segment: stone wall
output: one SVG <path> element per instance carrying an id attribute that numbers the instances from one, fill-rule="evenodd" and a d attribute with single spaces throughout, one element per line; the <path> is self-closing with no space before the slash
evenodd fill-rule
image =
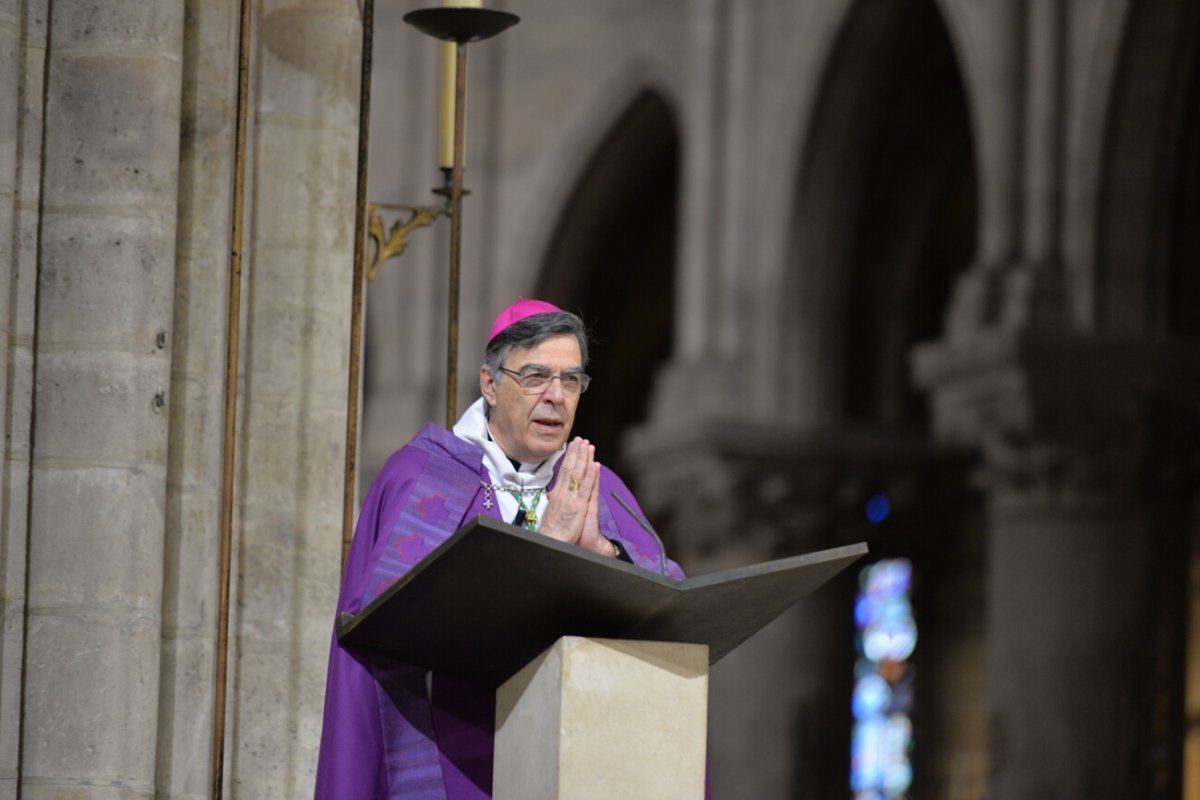
<path id="1" fill-rule="evenodd" d="M 6 432 L 0 548 L 4 624 L 0 652 L 0 796 L 108 798 L 209 796 L 227 308 L 235 136 L 238 2 L 95 3 L 26 1 L 0 4 L 0 334 L 0 404 Z M 256 4 L 250 80 L 251 139 L 248 149 L 236 512 L 226 780 L 230 795 L 288 797 L 310 794 L 321 715 L 325 660 L 339 570 L 342 470 L 358 109 L 360 8 L 349 2 Z"/>
<path id="2" fill-rule="evenodd" d="M 30 440 L 38 198 L 40 190 L 41 104 L 45 46 L 45 4 L 12 1 L 0 5 L 0 54 L 0 95 L 6 111 L 0 113 L 0 225 L 0 341 L 4 368 L 0 381 L 4 391 L 0 397 L 5 438 L 0 495 L 0 600 L 3 626 L 0 633 L 0 797 L 11 798 L 17 794 L 21 722 L 23 659 L 27 581 L 26 569 L 30 459 Z"/>

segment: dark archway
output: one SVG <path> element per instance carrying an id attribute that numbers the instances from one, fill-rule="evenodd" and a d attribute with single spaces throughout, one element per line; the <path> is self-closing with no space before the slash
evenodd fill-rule
<path id="1" fill-rule="evenodd" d="M 1158 336 L 1165 334 L 1200 335 L 1200 271 L 1196 268 L 1200 239 L 1195 222 L 1200 181 L 1200 124 L 1198 120 L 1197 49 L 1200 44 L 1200 6 L 1188 0 L 1162 0 L 1154 3 L 1134 4 L 1126 24 L 1105 133 L 1105 162 L 1098 193 L 1096 288 L 1094 315 L 1099 329 L 1113 335 Z"/>
<path id="2" fill-rule="evenodd" d="M 1169 336 L 1193 341 L 1200 340 L 1200 225 L 1196 224 L 1200 217 L 1200 57 L 1196 56 L 1200 42 L 1200 9 L 1194 4 L 1187 4 L 1191 17 L 1182 28 L 1187 33 L 1180 65 L 1182 94 L 1181 133 L 1173 154 L 1174 168 L 1167 170 L 1167 175 L 1175 184 L 1171 187 L 1167 255 L 1164 283 L 1165 299 L 1163 310 L 1166 330 Z"/>
<path id="3" fill-rule="evenodd" d="M 907 3 L 887 48 L 891 67 L 878 69 L 868 90 L 874 96 L 860 123 L 864 132 L 856 158 L 860 160 L 861 189 L 851 213 L 844 332 L 842 408 L 847 421 L 854 425 L 925 432 L 927 426 L 924 399 L 911 386 L 907 354 L 916 343 L 941 337 L 943 315 L 954 279 L 969 266 L 976 244 L 976 181 L 970 124 L 964 91 L 951 41 L 933 1 Z"/>
<path id="4" fill-rule="evenodd" d="M 591 328 L 593 341 L 589 371 L 595 380 L 579 407 L 574 431 L 596 443 L 598 458 L 628 480 L 633 480 L 621 457 L 620 437 L 625 430 L 646 418 L 654 375 L 671 353 L 674 307 L 674 278 L 677 234 L 677 206 L 680 144 L 677 127 L 670 111 L 659 95 L 646 91 L 636 97 L 590 160 L 560 218 L 542 266 L 537 295 L 580 313 Z"/>
<path id="5" fill-rule="evenodd" d="M 976 159 L 966 92 L 950 34 L 934 0 L 859 0 L 847 18 L 826 70 L 802 167 L 797 222 L 799 301 L 811 320 L 804 341 L 816 342 L 816 361 L 827 365 L 829 415 L 838 421 L 847 452 L 837 511 L 838 538 L 869 541 L 873 558 L 904 557 L 913 561 L 915 580 L 913 600 L 921 641 L 913 657 L 917 672 L 912 718 L 915 738 L 913 796 L 943 796 L 952 785 L 983 785 L 986 754 L 983 687 L 970 663 L 983 663 L 983 534 L 978 497 L 968 489 L 963 461 L 932 446 L 926 401 L 912 386 L 908 354 L 917 343 L 940 338 L 953 284 L 974 259 L 978 231 Z M 849 779 L 848 759 L 830 753 L 831 775 L 821 777 L 828 795 Z M 891 514 L 879 524 L 867 522 L 865 500 L 878 494 L 891 500 Z M 852 665 L 845 665 L 844 686 L 829 686 L 850 699 Z M 849 749 L 849 721 L 844 739 L 830 744 Z M 853 639 L 847 615 L 847 662 Z"/>

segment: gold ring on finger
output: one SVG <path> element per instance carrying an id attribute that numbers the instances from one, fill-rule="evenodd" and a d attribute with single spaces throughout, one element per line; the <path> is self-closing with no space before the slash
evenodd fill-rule
<path id="1" fill-rule="evenodd" d="M 568 485 L 568 491 L 574 492 L 579 489 L 580 483 L 576 478 L 570 478 Z"/>

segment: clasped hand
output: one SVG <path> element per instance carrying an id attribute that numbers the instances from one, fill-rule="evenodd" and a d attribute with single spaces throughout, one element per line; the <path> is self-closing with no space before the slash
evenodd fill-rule
<path id="1" fill-rule="evenodd" d="M 547 494 L 548 504 L 538 531 L 544 535 L 608 556 L 615 555 L 615 546 L 601 535 L 598 522 L 600 465 L 595 459 L 595 446 L 577 436 L 569 443 L 560 467 L 555 485 Z"/>

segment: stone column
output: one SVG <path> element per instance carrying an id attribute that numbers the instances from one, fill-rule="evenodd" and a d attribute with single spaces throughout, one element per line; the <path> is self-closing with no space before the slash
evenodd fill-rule
<path id="1" fill-rule="evenodd" d="M 999 2 L 976 3 L 951 0 L 945 4 L 947 20 L 961 40 L 973 42 L 971 48 L 963 50 L 963 75 L 971 109 L 979 179 L 979 241 L 974 263 L 953 289 L 955 296 L 946 320 L 949 331 L 968 330 L 980 323 L 991 324 L 1004 317 L 1015 316 L 1018 312 L 1004 304 L 1004 283 L 1010 273 L 1021 266 L 1023 239 L 1022 221 L 1028 204 L 1044 210 L 1045 200 L 1030 192 L 1058 191 L 1038 181 L 1029 187 L 1022 146 L 1030 141 L 1038 145 L 1042 162 L 1055 158 L 1054 141 L 1047 141 L 1045 129 L 1031 135 L 1024 122 L 1030 100 L 1025 94 L 1025 73 L 1030 69 L 1025 44 L 1031 35 L 1023 4 Z M 1051 59 L 1046 51 L 1050 43 L 1040 34 L 1035 62 L 1042 71 Z M 1046 102 L 1055 98 L 1039 94 L 1038 120 L 1043 123 L 1047 115 L 1062 114 L 1061 109 L 1047 108 Z"/>
<path id="2" fill-rule="evenodd" d="M 711 289 L 718 284 L 717 266 L 712 255 L 719 252 L 720 227 L 711 224 L 712 219 L 719 216 L 718 206 L 723 187 L 721 168 L 721 95 L 712 88 L 721 85 L 723 64 L 727 56 L 720 35 L 725 6 L 715 0 L 701 0 L 689 16 L 689 41 L 693 43 L 688 55 L 689 101 L 684 107 L 686 116 L 682 127 L 690 133 L 685 139 L 682 159 L 678 291 L 679 300 L 675 328 L 675 358 L 685 364 L 711 357 L 715 349 L 711 321 L 721 312 Z"/>
<path id="3" fill-rule="evenodd" d="M 932 391 L 937 427 L 943 438 L 978 442 L 985 456 L 984 486 L 988 493 L 988 690 L 991 796 L 998 798 L 1055 797 L 1172 797 L 1172 764 L 1181 738 L 1183 589 L 1186 569 L 1188 460 L 1197 452 L 1194 422 L 1200 415 L 1199 381 L 1177 368 L 1163 348 L 1044 335 L 994 332 L 972 340 L 918 350 L 917 376 Z M 1173 420 L 1193 421 L 1177 428 Z"/>
<path id="4" fill-rule="evenodd" d="M 745 156 L 747 109 L 754 103 L 738 93 L 754 69 L 755 29 L 760 13 L 737 5 L 705 0 L 694 4 L 687 15 L 686 100 L 682 105 L 683 145 L 680 180 L 679 238 L 676 271 L 677 300 L 671 359 L 656 378 L 650 416 L 654 427 L 673 429 L 699 419 L 759 419 L 774 413 L 771 393 L 759 390 L 769 379 L 753 370 L 756 342 L 744 338 L 745 330 L 759 330 L 747 320 L 756 312 L 754 299 L 761 288 L 760 272 L 744 263 L 756 253 L 739 234 L 737 223 L 753 213 L 743 201 L 747 190 L 737 182 L 746 176 L 738 166 Z M 690 412 L 682 417 L 677 411 L 684 407 Z"/>
<path id="5" fill-rule="evenodd" d="M 156 785 L 158 798 L 207 796 L 210 782 L 220 501 L 222 470 L 227 310 L 237 74 L 238 0 L 186 0 L 188 23 L 184 31 L 181 141 L 173 331 L 169 339 L 172 358 L 169 423 L 170 441 L 167 485 L 161 677 Z"/>
<path id="6" fill-rule="evenodd" d="M 1141 470 L 1128 473 L 1116 484 L 1092 474 L 1104 454 L 1089 448 L 1066 453 L 1040 445 L 1026 448 L 992 479 L 990 495 L 988 707 L 993 797 L 1051 796 L 1164 798 L 1178 796 L 1179 690 L 1183 665 L 1178 653 L 1184 615 L 1182 598 L 1186 561 L 1183 504 L 1174 508 L 1142 493 L 1147 475 Z M 1124 432 L 1109 429 L 1105 437 L 1124 438 Z M 1141 467 L 1139 453 L 1124 454 Z M 1086 483 L 1075 481 L 1083 471 Z"/>
<path id="7" fill-rule="evenodd" d="M 1153 534 L 1135 502 L 1097 495 L 1075 498 L 1046 491 L 1035 466 L 1013 477 L 1016 484 L 1033 477 L 1034 486 L 1024 489 L 1010 485 L 993 491 L 990 507 L 989 581 L 992 588 L 987 619 L 991 651 L 988 666 L 988 699 L 994 797 L 1001 798 L 1040 797 L 1134 797 L 1135 752 L 1140 710 L 1151 679 L 1141 663 L 1141 648 L 1150 645 L 1143 636 L 1148 619 L 1149 539 Z"/>
<path id="8" fill-rule="evenodd" d="M 322 715 L 326 663 L 340 574 L 343 472 L 358 129 L 361 21 L 356 0 L 318 3 L 265 0 L 258 19 L 253 182 L 250 205 L 246 346 L 239 474 L 239 523 L 236 654 L 230 770 L 234 793 L 240 797 L 300 797 L 311 794 Z"/>
<path id="9" fill-rule="evenodd" d="M 40 242 L 28 614 L 21 791 L 24 798 L 152 798 L 154 785 L 170 351 L 165 338 L 171 327 L 178 158 L 182 3 L 115 0 L 106 3 L 58 2 L 52 8 L 45 96 L 45 148 Z"/>

